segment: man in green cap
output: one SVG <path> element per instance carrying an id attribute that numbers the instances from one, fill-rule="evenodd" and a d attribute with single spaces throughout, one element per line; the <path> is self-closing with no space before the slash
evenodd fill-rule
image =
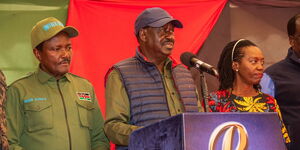
<path id="1" fill-rule="evenodd" d="M 92 84 L 88 80 L 69 73 L 70 63 L 72 52 L 72 48 L 70 38 L 78 36 L 78 32 L 74 27 L 68 26 L 65 27 L 60 21 L 52 17 L 50 17 L 38 22 L 33 28 L 31 32 L 31 42 L 34 55 L 40 62 L 38 70 L 12 83 L 9 87 L 7 93 L 7 99 L 6 108 L 8 124 L 8 138 L 11 150 L 98 150 L 109 149 L 109 142 L 104 133 L 103 128 L 103 118 L 101 114 Z"/>

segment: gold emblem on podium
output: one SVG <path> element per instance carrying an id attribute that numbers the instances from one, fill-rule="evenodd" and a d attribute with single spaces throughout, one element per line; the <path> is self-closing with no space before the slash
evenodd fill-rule
<path id="1" fill-rule="evenodd" d="M 235 150 L 247 150 L 248 142 L 248 134 L 246 129 L 241 123 L 232 121 L 230 122 L 226 122 L 221 124 L 215 128 L 210 137 L 209 142 L 208 149 L 211 150 L 216 150 L 216 145 L 218 140 L 222 140 L 219 138 L 222 134 L 223 135 L 222 150 L 233 150 L 233 145 L 237 145 L 235 148 Z M 237 131 L 238 137 L 237 143 L 234 143 L 234 135 Z"/>

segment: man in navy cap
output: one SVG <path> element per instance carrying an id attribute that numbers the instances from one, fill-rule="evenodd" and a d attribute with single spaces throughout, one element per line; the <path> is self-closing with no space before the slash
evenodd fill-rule
<path id="1" fill-rule="evenodd" d="M 141 13 L 136 20 L 135 25 L 135 32 L 139 45 L 136 50 L 136 55 L 120 62 L 116 64 L 108 71 L 106 81 L 106 118 L 104 130 L 110 140 L 117 145 L 117 149 L 127 149 L 129 136 L 133 131 L 142 127 L 166 118 L 185 112 L 198 112 L 203 110 L 199 104 L 198 97 L 194 83 L 190 71 L 175 61 L 170 56 L 174 47 L 175 39 L 174 28 L 182 28 L 183 26 L 179 20 L 173 18 L 169 13 L 162 9 L 157 8 L 148 8 Z"/>

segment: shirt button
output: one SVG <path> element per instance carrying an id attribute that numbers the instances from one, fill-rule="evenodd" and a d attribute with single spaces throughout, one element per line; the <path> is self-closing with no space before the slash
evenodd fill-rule
<path id="1" fill-rule="evenodd" d="M 181 112 L 180 108 L 179 110 L 178 108 L 178 112 Z"/>
<path id="2" fill-rule="evenodd" d="M 176 93 L 172 92 L 171 94 L 174 95 Z"/>

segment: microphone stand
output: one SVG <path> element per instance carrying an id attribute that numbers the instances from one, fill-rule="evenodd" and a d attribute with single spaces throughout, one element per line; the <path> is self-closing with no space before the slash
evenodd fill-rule
<path id="1" fill-rule="evenodd" d="M 208 97 L 209 97 L 208 90 L 207 86 L 206 79 L 203 72 L 199 69 L 198 69 L 200 73 L 201 83 L 201 91 L 203 99 L 205 112 L 209 112 Z"/>

